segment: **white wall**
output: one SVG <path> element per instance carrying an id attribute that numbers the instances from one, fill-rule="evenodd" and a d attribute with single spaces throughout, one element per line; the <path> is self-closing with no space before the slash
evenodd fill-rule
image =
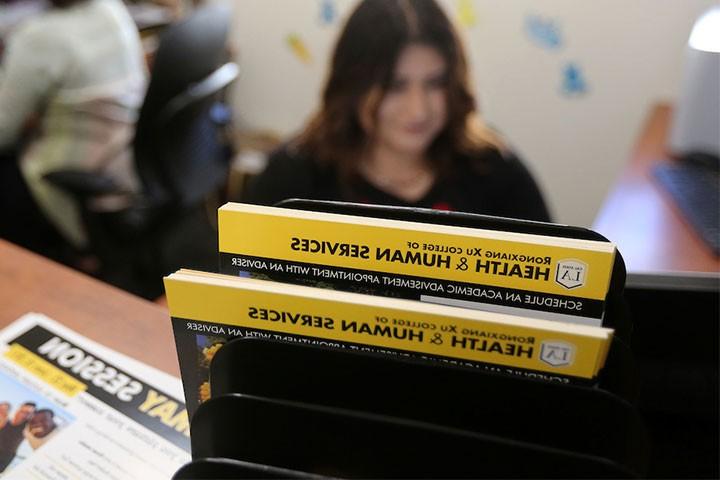
<path id="1" fill-rule="evenodd" d="M 655 102 L 674 99 L 679 88 L 684 46 L 694 19 L 704 10 L 715 4 L 714 0 L 454 0 L 440 0 L 451 17 L 457 20 L 470 56 L 480 104 L 486 120 L 500 130 L 533 171 L 544 190 L 557 222 L 590 226 L 608 190 L 627 159 L 649 107 Z M 223 0 L 236 6 L 232 42 L 238 50 L 242 72 L 232 99 L 242 127 L 274 130 L 285 136 L 297 130 L 315 107 L 324 78 L 325 66 L 345 14 L 355 5 L 356 0 Z M 555 23 L 561 40 L 558 48 L 544 48 L 527 34 L 526 22 L 530 14 Z M 562 92 L 562 68 L 568 61 L 577 63 L 588 88 L 584 94 L 566 96 Z M 287 35 L 298 34 L 312 56 L 311 63 L 302 62 L 287 44 Z M 470 3 L 476 22 L 471 26 L 462 23 L 458 13 Z M 332 23 L 323 22 L 322 9 L 329 5 L 338 13 Z"/>

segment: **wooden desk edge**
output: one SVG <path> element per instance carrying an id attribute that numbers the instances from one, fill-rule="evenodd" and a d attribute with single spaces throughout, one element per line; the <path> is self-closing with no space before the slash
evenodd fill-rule
<path id="1" fill-rule="evenodd" d="M 652 165 L 663 159 L 671 160 L 666 150 L 666 141 L 672 118 L 672 107 L 668 104 L 662 103 L 654 106 L 647 116 L 629 162 L 608 195 L 593 225 L 594 229 L 616 243 L 625 260 L 629 272 L 646 273 L 677 272 L 720 272 L 720 261 L 692 229 L 669 196 L 656 185 L 650 170 Z"/>
<path id="2" fill-rule="evenodd" d="M 43 313 L 73 330 L 107 347 L 176 376 L 179 372 L 174 340 L 167 308 L 152 303 L 46 259 L 0 239 L 0 328 L 5 327 L 24 314 L 30 312 Z"/>

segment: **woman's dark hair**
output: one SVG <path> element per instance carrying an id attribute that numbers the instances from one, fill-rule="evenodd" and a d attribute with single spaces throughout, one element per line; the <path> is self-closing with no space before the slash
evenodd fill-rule
<path id="1" fill-rule="evenodd" d="M 363 127 L 359 112 L 366 111 L 373 120 L 380 103 L 392 80 L 396 63 L 403 49 L 410 44 L 421 44 L 435 48 L 446 61 L 447 123 L 430 146 L 428 156 L 439 175 L 448 172 L 456 155 L 473 155 L 488 147 L 496 148 L 500 145 L 492 132 L 482 126 L 476 113 L 476 103 L 470 88 L 468 67 L 462 45 L 449 19 L 434 0 L 363 0 L 347 21 L 334 50 L 320 110 L 315 114 L 297 140 L 298 149 L 324 164 L 335 163 L 344 179 L 353 174 L 355 166 L 366 145 L 367 133 Z"/>

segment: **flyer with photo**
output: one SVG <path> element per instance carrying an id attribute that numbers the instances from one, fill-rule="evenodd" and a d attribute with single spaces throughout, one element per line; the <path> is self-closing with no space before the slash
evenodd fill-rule
<path id="1" fill-rule="evenodd" d="M 190 459 L 189 422 L 182 396 L 182 387 L 178 379 L 109 349 L 84 337 L 41 314 L 28 313 L 0 332 L 0 479 L 130 479 L 169 478 Z"/>

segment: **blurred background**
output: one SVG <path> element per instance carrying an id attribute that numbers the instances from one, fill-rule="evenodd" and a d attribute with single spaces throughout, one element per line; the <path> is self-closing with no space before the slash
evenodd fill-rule
<path id="1" fill-rule="evenodd" d="M 618 210 L 607 210 L 610 195 L 627 166 L 652 115 L 662 114 L 661 137 L 670 128 L 674 105 L 680 95 L 688 40 L 694 21 L 717 2 L 710 0 L 610 0 L 603 2 L 568 0 L 548 0 L 541 2 L 526 0 L 439 0 L 462 35 L 472 67 L 473 80 L 481 112 L 489 124 L 498 130 L 533 173 L 545 196 L 554 222 L 595 228 L 610 238 L 623 226 L 606 225 L 608 217 L 617 218 Z M 140 31 L 149 69 L 164 29 L 187 18 L 202 6 L 221 4 L 230 10 L 227 37 L 227 60 L 240 65 L 240 76 L 222 90 L 224 139 L 230 156 L 225 198 L 239 198 L 248 177 L 262 170 L 267 152 L 299 130 L 318 103 L 330 53 L 344 20 L 358 0 L 125 0 L 127 6 Z M 3 0 L 0 4 L 0 39 L 7 38 L 15 27 L 47 6 L 46 0 Z M 659 140 L 657 152 L 665 152 L 665 137 Z M 625 250 L 645 248 L 629 244 Z"/>
<path id="2" fill-rule="evenodd" d="M 602 2 L 567 0 L 532 1 L 528 0 L 442 0 L 442 4 L 459 27 L 469 56 L 481 110 L 486 120 L 504 135 L 535 175 L 544 192 L 556 222 L 591 227 L 605 197 L 626 163 L 646 117 L 655 103 L 673 102 L 680 92 L 685 48 L 694 20 L 716 2 L 712 0 L 610 0 Z M 356 0 L 245 0 L 240 2 L 224 1 L 236 6 L 231 40 L 243 72 L 231 91 L 231 100 L 240 132 L 264 132 L 283 137 L 296 131 L 317 104 L 331 48 L 347 12 L 356 4 Z"/>
<path id="3" fill-rule="evenodd" d="M 717 0 L 438 0 L 456 24 L 465 44 L 481 112 L 530 169 L 542 189 L 555 222 L 592 228 L 616 243 L 629 271 L 624 295 L 634 322 L 633 348 L 643 382 L 640 401 L 655 443 L 650 478 L 718 478 L 718 309 L 720 305 L 720 257 L 718 149 L 720 27 L 709 30 L 718 50 L 690 52 L 687 42 L 697 18 L 717 4 Z M 79 199 L 90 238 L 87 250 L 62 252 L 53 258 L 141 296 L 162 302 L 162 276 L 182 267 L 214 271 L 217 266 L 216 210 L 227 199 L 239 199 L 249 178 L 263 170 L 268 153 L 299 131 L 318 104 L 331 50 L 346 17 L 359 0 L 128 0 L 124 1 L 139 32 L 150 81 L 130 146 L 142 181 L 142 191 L 115 209 L 95 209 L 92 195 L 114 193 L 113 186 L 92 175 L 60 175 L 52 180 Z M 701 152 L 672 149 L 670 139 L 678 110 L 706 99 L 710 110 L 710 147 Z M 0 61 L 4 44 L 14 31 L 49 6 L 44 0 L 0 0 Z M 707 95 L 686 78 L 694 71 L 705 75 Z M 684 131 L 697 131 L 698 122 L 691 119 Z M 691 66 L 687 59 L 703 60 Z"/>

